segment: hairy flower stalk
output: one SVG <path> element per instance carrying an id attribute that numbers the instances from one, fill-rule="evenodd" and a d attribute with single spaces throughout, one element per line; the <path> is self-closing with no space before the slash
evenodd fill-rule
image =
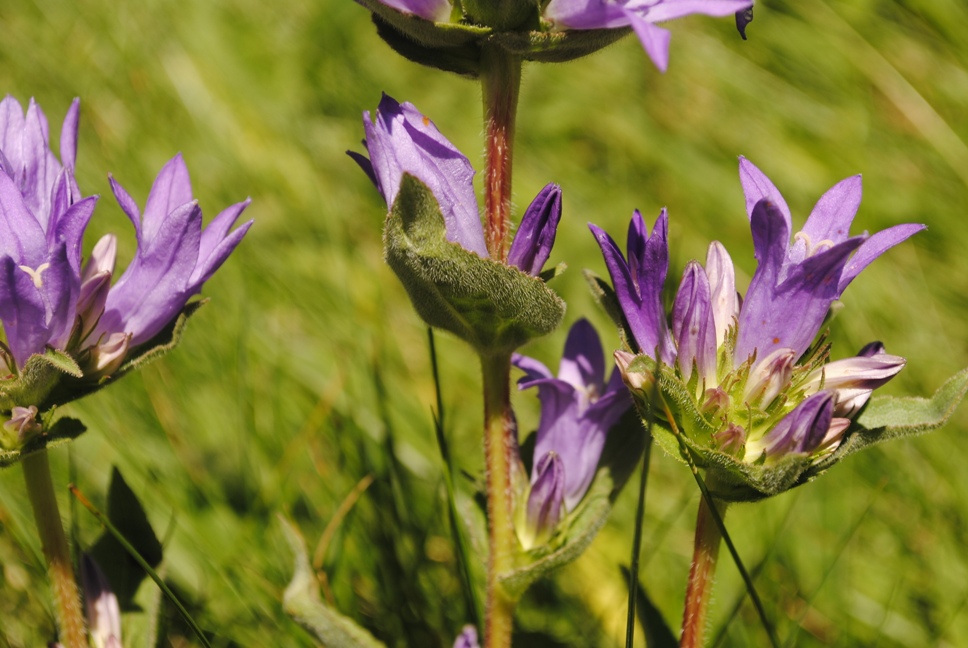
<path id="1" fill-rule="evenodd" d="M 192 197 L 187 171 L 179 155 L 162 170 L 149 196 L 143 220 L 131 198 L 111 179 L 115 195 L 135 226 L 139 249 L 121 280 L 112 286 L 116 245 L 110 234 L 95 246 L 87 263 L 82 263 L 82 239 L 98 197 L 82 197 L 74 178 L 79 104 L 75 99 L 64 121 L 60 138 L 60 162 L 49 148 L 47 117 L 32 99 L 26 111 L 9 95 L 0 102 L 0 315 L 5 339 L 0 351 L 8 375 L 0 381 L 0 415 L 6 418 L 0 442 L 6 463 L 21 459 L 34 514 L 50 570 L 63 643 L 70 648 L 86 645 L 73 570 L 53 491 L 43 436 L 51 408 L 98 389 L 118 375 L 125 363 L 132 363 L 170 340 L 152 344 L 154 337 L 173 324 L 188 302 L 240 242 L 251 222 L 229 232 L 248 201 L 226 209 L 203 232 L 198 204 Z M 18 453 L 39 436 L 42 442 L 24 453 Z"/>
<path id="2" fill-rule="evenodd" d="M 859 176 L 839 182 L 821 197 L 801 231 L 792 236 L 791 212 L 772 182 L 749 161 L 740 158 L 740 171 L 758 264 L 743 302 L 736 297 L 733 264 L 722 244 L 710 244 L 705 267 L 694 261 L 685 268 L 668 323 L 662 304 L 662 291 L 668 267 L 668 216 L 663 209 L 650 236 L 638 211 L 630 222 L 626 259 L 609 235 L 592 224 L 591 228 L 602 250 L 629 333 L 639 355 L 620 350 L 615 356 L 640 410 L 654 416 L 660 442 L 678 457 L 685 447 L 706 471 L 709 488 L 719 508 L 729 501 L 753 500 L 781 492 L 811 477 L 810 467 L 835 451 L 873 391 L 899 373 L 906 360 L 887 353 L 879 342 L 868 345 L 855 357 L 829 362 L 830 345 L 816 339 L 832 304 L 860 272 L 885 251 L 923 229 L 923 225 L 903 223 L 872 235 L 848 235 L 862 195 Z M 697 528 L 695 579 L 689 586 L 690 594 L 707 591 L 700 581 L 711 577 L 720 535 L 705 511 Z M 687 645 L 701 646 L 703 610 L 688 607 L 707 605 L 706 595 L 689 595 L 685 618 Z"/>

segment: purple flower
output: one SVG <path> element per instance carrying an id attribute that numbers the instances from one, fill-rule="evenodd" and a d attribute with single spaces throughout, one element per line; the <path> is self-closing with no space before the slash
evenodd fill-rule
<path id="1" fill-rule="evenodd" d="M 471 625 L 465 625 L 461 632 L 457 637 L 453 645 L 453 648 L 479 648 L 478 634 L 475 627 Z"/>
<path id="2" fill-rule="evenodd" d="M 129 349 L 149 340 L 171 322 L 233 250 L 252 223 L 228 232 L 248 201 L 228 208 L 203 233 L 200 211 L 192 196 L 187 172 L 179 155 L 165 167 L 150 194 L 143 221 L 134 202 L 112 178 L 112 187 L 122 207 L 134 223 L 139 247 L 130 267 L 114 287 L 110 285 L 116 254 L 116 240 L 109 234 L 94 247 L 90 259 L 82 266 L 82 238 L 98 197 L 82 198 L 73 177 L 80 103 L 76 99 L 67 113 L 60 139 L 62 166 L 49 149 L 47 120 L 33 100 L 25 114 L 16 100 L 8 96 L 0 104 L 0 247 L 0 315 L 10 352 L 9 369 L 15 374 L 31 356 L 53 346 L 74 356 L 89 379 L 109 374 L 123 362 Z"/>
<path id="3" fill-rule="evenodd" d="M 631 404 L 619 371 L 613 370 L 610 380 L 605 383 L 605 358 L 598 335 L 588 320 L 582 319 L 571 326 L 556 379 L 540 361 L 515 353 L 511 361 L 527 374 L 518 381 L 519 390 L 537 386 L 542 408 L 535 444 L 530 497 L 527 505 L 529 525 L 537 531 L 552 530 L 559 517 L 562 503 L 566 512 L 572 511 L 586 493 L 594 477 L 607 434 Z"/>
<path id="4" fill-rule="evenodd" d="M 742 307 L 736 294 L 733 263 L 719 242 L 710 245 L 705 269 L 696 261 L 688 263 L 673 306 L 670 332 L 660 297 L 668 267 L 667 214 L 663 209 L 649 238 L 640 213 L 634 213 L 628 236 L 628 261 L 605 231 L 590 225 L 603 253 L 622 312 L 640 352 L 676 370 L 682 383 L 693 386 L 697 411 L 705 412 L 719 429 L 712 436 L 733 454 L 740 454 L 738 440 L 744 440 L 746 461 L 793 452 L 810 454 L 833 448 L 874 389 L 888 381 L 904 367 L 904 358 L 887 354 L 879 343 L 866 346 L 857 357 L 826 363 L 826 352 L 804 355 L 817 335 L 830 306 L 858 274 L 878 256 L 925 227 L 918 224 L 898 225 L 872 235 L 849 236 L 849 229 L 860 202 L 860 177 L 849 178 L 832 187 L 818 202 L 801 232 L 791 238 L 791 217 L 783 198 L 764 174 L 742 157 L 740 169 L 758 264 Z M 647 377 L 626 371 L 626 382 L 635 390 L 652 383 Z M 627 371 L 631 359 L 623 356 L 622 365 Z"/>
<path id="5" fill-rule="evenodd" d="M 735 355 L 737 361 L 742 362 L 755 353 L 760 360 L 779 348 L 792 349 L 797 357 L 804 352 L 814 339 L 831 305 L 860 272 L 884 252 L 926 227 L 920 224 L 900 224 L 869 236 L 865 234 L 849 237 L 849 229 L 860 203 L 862 193 L 860 175 L 845 179 L 826 192 L 815 205 L 802 230 L 791 238 L 792 224 L 790 212 L 784 200 L 770 180 L 749 161 L 740 157 L 740 171 L 758 264 L 740 313 Z"/>
<path id="6" fill-rule="evenodd" d="M 451 6 L 449 0 L 378 0 L 383 4 L 403 13 L 416 15 L 426 20 L 440 22 L 446 21 L 449 17 L 451 12 Z"/>
<path id="7" fill-rule="evenodd" d="M 645 50 L 660 71 L 664 71 L 668 68 L 670 32 L 654 24 L 698 13 L 718 17 L 730 15 L 753 6 L 752 0 L 550 0 L 542 16 L 560 28 L 576 30 L 611 29 L 631 26 Z"/>
<path id="8" fill-rule="evenodd" d="M 103 312 L 92 336 L 96 340 L 119 334 L 130 336 L 130 346 L 134 347 L 149 340 L 175 318 L 190 298 L 195 295 L 235 249 L 252 224 L 251 220 L 232 230 L 234 223 L 251 201 L 247 200 L 225 208 L 203 231 L 201 209 L 193 197 L 188 172 L 181 155 L 177 155 L 161 169 L 150 191 L 143 216 L 132 197 L 111 177 L 111 186 L 118 203 L 134 225 L 138 249 L 134 258 L 122 276 L 106 295 Z M 112 245 L 102 258 L 92 254 L 92 262 L 105 269 L 114 267 L 114 253 Z"/>
<path id="9" fill-rule="evenodd" d="M 488 258 L 473 182 L 474 171 L 468 159 L 440 133 L 432 121 L 407 102 L 401 104 L 385 93 L 373 119 L 368 111 L 364 113 L 365 145 L 370 158 L 354 152 L 347 152 L 367 174 L 383 196 L 389 209 L 395 202 L 404 173 L 410 174 L 426 185 L 437 200 L 444 219 L 447 240 L 483 257 Z M 525 213 L 509 252 L 508 263 L 537 277 L 550 254 L 561 213 L 561 191 L 559 185 L 549 184 L 540 191 Z"/>
<path id="10" fill-rule="evenodd" d="M 79 101 L 73 102 L 64 121 L 60 139 L 62 166 L 49 148 L 47 119 L 39 106 L 32 99 L 25 114 L 18 102 L 9 96 L 0 101 L 0 209 L 0 316 L 14 363 L 21 367 L 30 355 L 43 352 L 45 346 L 64 347 L 74 324 L 76 302 L 80 293 L 81 240 L 93 211 L 97 197 L 82 198 L 73 177 L 79 109 Z"/>
<path id="11" fill-rule="evenodd" d="M 92 556 L 87 553 L 81 553 L 81 572 L 85 604 L 90 636 L 97 648 L 122 648 L 121 639 L 121 613 L 117 597 L 112 591 L 105 575 Z"/>

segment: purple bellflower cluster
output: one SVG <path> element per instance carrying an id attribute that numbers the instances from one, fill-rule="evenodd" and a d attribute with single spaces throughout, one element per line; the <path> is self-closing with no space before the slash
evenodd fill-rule
<path id="1" fill-rule="evenodd" d="M 574 324 L 569 332 L 556 378 L 542 362 L 516 353 L 512 358 L 513 364 L 526 373 L 518 382 L 519 389 L 537 388 L 541 406 L 527 504 L 519 510 L 518 536 L 525 550 L 545 543 L 552 535 L 561 518 L 575 509 L 588 490 L 595 475 L 608 433 L 632 404 L 619 371 L 614 369 L 609 380 L 605 381 L 606 366 L 604 352 L 598 335 L 589 321 L 582 319 Z"/>
<path id="2" fill-rule="evenodd" d="M 151 190 L 143 217 L 132 199 L 112 177 L 111 185 L 117 200 L 134 225 L 138 246 L 134 259 L 118 281 L 112 285 L 117 244 L 113 235 L 104 236 L 94 247 L 88 261 L 82 264 L 82 240 L 98 196 L 82 197 L 74 178 L 79 109 L 79 102 L 74 100 L 63 123 L 60 139 L 60 162 L 49 147 L 48 123 L 41 109 L 32 99 L 26 112 L 13 97 L 0 100 L 0 317 L 6 339 L 1 351 L 10 382 L 32 372 L 24 372 L 31 358 L 56 352 L 71 378 L 95 384 L 109 377 L 178 316 L 188 301 L 227 258 L 251 226 L 251 220 L 232 232 L 231 228 L 249 201 L 227 208 L 203 231 L 201 210 L 192 195 L 187 169 L 178 155 L 163 168 Z M 32 421 L 41 402 L 10 402 L 11 419 L 18 431 L 16 443 L 24 442 L 25 431 L 39 429 Z M 41 400 L 50 386 L 26 390 Z"/>
<path id="3" fill-rule="evenodd" d="M 430 119 L 422 114 L 410 102 L 400 103 L 384 93 L 374 119 L 367 110 L 364 114 L 365 145 L 370 159 L 355 152 L 348 152 L 371 179 L 390 208 L 396 200 L 404 174 L 410 174 L 428 186 L 438 202 L 444 219 L 447 240 L 483 258 L 488 258 L 473 182 L 475 173 L 467 157 L 442 135 Z M 526 210 L 508 253 L 508 263 L 534 277 L 540 273 L 551 252 L 561 214 L 561 188 L 552 182 L 542 189 Z"/>
<path id="4" fill-rule="evenodd" d="M 631 28 L 639 39 L 644 49 L 658 69 L 664 72 L 668 68 L 671 33 L 656 24 L 695 14 L 719 17 L 735 15 L 742 34 L 749 17 L 741 18 L 753 5 L 752 0 L 550 0 L 540 14 L 541 30 L 549 32 L 590 32 L 594 30 L 615 30 Z M 449 0 L 378 0 L 384 5 L 404 14 L 416 16 L 432 22 L 447 22 L 453 9 Z"/>
<path id="5" fill-rule="evenodd" d="M 740 172 L 758 265 L 743 301 L 736 294 L 733 262 L 720 242 L 710 244 L 705 267 L 692 260 L 685 269 L 668 324 L 660 297 L 668 268 L 667 213 L 662 211 L 650 236 L 641 215 L 636 211 L 628 229 L 627 260 L 609 235 L 594 225 L 590 226 L 602 250 L 621 309 L 638 352 L 675 371 L 678 392 L 693 400 L 689 415 L 672 422 L 685 435 L 749 464 L 770 465 L 793 453 L 816 459 L 833 451 L 873 390 L 887 382 L 903 368 L 905 359 L 887 353 L 879 342 L 865 346 L 856 357 L 828 362 L 829 346 L 815 341 L 830 308 L 856 276 L 882 253 L 925 228 L 918 224 L 901 224 L 872 235 L 848 235 L 861 198 L 860 176 L 845 179 L 826 192 L 817 203 L 802 230 L 793 235 L 790 211 L 774 184 L 748 160 L 740 158 Z M 677 400 L 662 383 L 657 390 L 654 371 L 644 368 L 628 351 L 615 354 L 629 386 L 642 402 Z M 654 403 L 657 420 L 670 413 Z"/>

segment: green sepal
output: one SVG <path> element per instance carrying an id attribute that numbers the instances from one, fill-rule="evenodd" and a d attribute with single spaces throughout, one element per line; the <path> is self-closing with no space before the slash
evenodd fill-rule
<path id="1" fill-rule="evenodd" d="M 537 27 L 539 20 L 540 0 L 460 0 L 463 9 L 471 20 L 477 23 L 491 27 L 497 30 L 509 30 L 520 29 L 532 26 Z"/>
<path id="2" fill-rule="evenodd" d="M 946 424 L 957 407 L 968 392 L 968 367 L 949 378 L 930 398 L 878 396 L 872 398 L 834 452 L 818 461 L 803 475 L 802 482 L 810 481 L 847 456 L 877 443 L 922 434 L 939 428 Z"/>
<path id="3" fill-rule="evenodd" d="M 631 33 L 631 28 L 613 29 L 548 31 L 511 31 L 494 33 L 490 40 L 500 45 L 508 53 L 530 61 L 546 63 L 559 63 L 569 61 L 589 55 L 614 43 Z"/>
<path id="4" fill-rule="evenodd" d="M 66 417 L 61 418 L 45 429 L 43 433 L 33 436 L 19 449 L 0 449 L 0 468 L 5 468 L 18 462 L 25 456 L 41 450 L 53 448 L 68 442 L 79 436 L 86 431 L 86 427 L 77 419 Z"/>
<path id="5" fill-rule="evenodd" d="M 645 435 L 634 413 L 631 409 L 609 433 L 596 476 L 582 500 L 573 512 L 561 522 L 558 530 L 547 544 L 535 547 L 529 551 L 520 551 L 516 559 L 518 566 L 510 572 L 497 575 L 503 588 L 516 601 L 532 583 L 576 559 L 587 548 L 606 521 L 615 500 L 637 465 L 645 445 Z"/>
<path id="6" fill-rule="evenodd" d="M 483 355 L 511 352 L 531 339 L 552 332 L 562 320 L 565 303 L 541 280 L 510 266 L 481 257 L 446 239 L 445 223 L 437 201 L 428 187 L 409 174 L 404 174 L 398 195 L 387 217 L 384 234 L 385 259 L 403 284 L 417 312 L 428 325 L 449 331 L 468 342 Z"/>
<path id="7" fill-rule="evenodd" d="M 114 382 L 130 372 L 137 370 L 166 354 L 177 346 L 187 325 L 188 320 L 202 306 L 207 303 L 207 298 L 188 303 L 176 317 L 161 331 L 149 340 L 128 352 L 126 361 L 113 373 L 95 380 L 69 375 L 63 376 L 49 391 L 43 399 L 31 402 L 42 412 L 88 395 Z"/>
<path id="8" fill-rule="evenodd" d="M 480 61 L 481 53 L 480 46 L 474 41 L 453 46 L 426 46 L 415 40 L 389 22 L 374 13 L 372 18 L 377 30 L 377 34 L 398 54 L 415 63 L 453 73 L 472 79 L 477 79 L 480 74 Z"/>
<path id="9" fill-rule="evenodd" d="M 374 15 L 390 26 L 416 43 L 427 48 L 452 48 L 474 43 L 491 34 L 491 28 L 467 24 L 429 21 L 414 15 L 404 13 L 394 9 L 377 0 L 355 0 Z"/>
<path id="10" fill-rule="evenodd" d="M 283 594 L 283 609 L 291 618 L 328 648 L 381 648 L 385 646 L 352 620 L 342 615 L 324 603 L 320 595 L 317 577 L 311 567 L 303 538 L 297 529 L 287 520 L 280 515 L 279 519 L 286 539 L 294 556 L 294 570 L 293 577 Z"/>
<path id="11" fill-rule="evenodd" d="M 696 439 L 709 439 L 715 428 L 698 410 L 686 387 L 668 366 L 659 367 L 658 394 L 649 379 L 642 389 L 632 391 L 637 409 L 645 424 L 653 418 L 653 438 L 667 453 L 686 463 L 685 451 L 694 465 L 707 471 L 706 480 L 715 498 L 727 502 L 750 502 L 776 495 L 813 480 L 848 455 L 876 443 L 920 434 L 943 426 L 968 392 L 968 368 L 951 377 L 931 398 L 874 397 L 853 424 L 835 451 L 819 456 L 791 452 L 777 460 L 747 462 Z M 655 376 L 655 361 L 645 356 L 638 356 L 629 365 L 627 372 Z M 651 405 L 658 397 L 672 416 L 675 426 L 671 425 L 664 408 L 656 408 Z"/>
<path id="12" fill-rule="evenodd" d="M 695 439 L 709 439 L 718 428 L 699 411 L 689 388 L 676 377 L 672 368 L 663 364 L 659 367 L 657 392 L 650 380 L 642 389 L 632 391 L 636 407 L 646 427 L 652 421 L 652 436 L 664 451 L 686 464 L 690 463 L 684 453 L 688 452 L 692 463 L 697 467 L 707 471 L 706 481 L 711 485 L 711 493 L 717 499 L 728 502 L 757 501 L 783 492 L 801 483 L 799 479 L 812 463 L 811 457 L 804 454 L 790 454 L 777 461 L 766 463 L 749 463 Z M 629 363 L 628 372 L 655 376 L 656 361 L 641 354 Z M 653 407 L 652 403 L 660 398 L 662 407 Z M 674 420 L 671 424 L 665 408 Z"/>

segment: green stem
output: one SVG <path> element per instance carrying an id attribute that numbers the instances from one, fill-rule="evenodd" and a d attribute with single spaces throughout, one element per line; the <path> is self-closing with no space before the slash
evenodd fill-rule
<path id="1" fill-rule="evenodd" d="M 491 259 L 504 262 L 507 254 L 511 204 L 513 142 L 522 66 L 521 60 L 495 45 L 483 46 L 481 73 L 484 106 L 486 163 L 484 188 L 485 196 L 485 239 Z"/>
<path id="2" fill-rule="evenodd" d="M 679 648 L 702 648 L 708 609 L 722 536 L 721 531 L 706 497 L 701 497 L 697 519 L 694 546 L 694 554 L 687 587 L 683 620 L 683 630 Z M 714 502 L 721 518 L 725 515 L 726 503 Z"/>
<path id="3" fill-rule="evenodd" d="M 489 555 L 487 569 L 487 585 L 484 638 L 486 648 L 505 648 L 511 645 L 512 622 L 515 602 L 504 589 L 498 579 L 499 574 L 508 572 L 513 566 L 515 536 L 513 524 L 511 476 L 511 464 L 515 445 L 513 416 L 510 406 L 510 355 L 505 352 L 491 356 L 481 355 L 483 382 L 484 406 L 484 434 L 487 507 L 489 531 Z"/>
<path id="4" fill-rule="evenodd" d="M 67 648 L 85 648 L 87 644 L 83 617 L 68 544 L 60 516 L 50 471 L 47 450 L 43 449 L 25 456 L 22 460 L 27 492 L 30 500 L 46 560 L 54 596 L 55 608 L 60 634 L 60 642 Z"/>

